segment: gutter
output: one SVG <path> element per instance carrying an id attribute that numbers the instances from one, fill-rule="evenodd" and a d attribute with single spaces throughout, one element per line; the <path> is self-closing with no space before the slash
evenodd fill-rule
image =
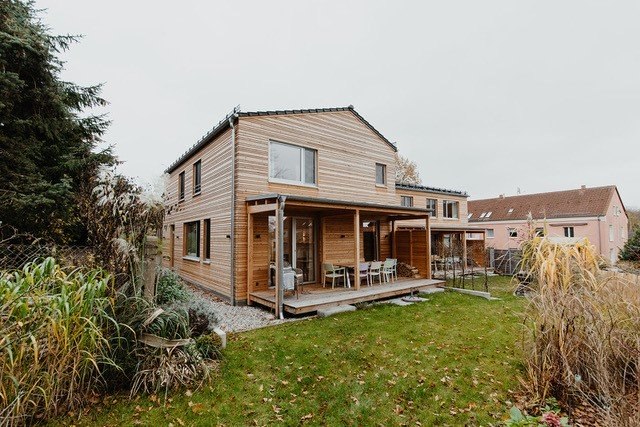
<path id="1" fill-rule="evenodd" d="M 236 203 L 235 173 L 236 167 L 236 128 L 234 122 L 238 115 L 236 111 L 227 119 L 232 133 L 231 137 L 232 141 L 232 157 L 231 180 L 231 217 L 230 226 L 231 230 L 230 235 L 231 256 L 230 265 L 230 287 L 231 297 L 230 299 L 232 307 L 236 305 L 236 294 L 235 296 L 236 285 L 235 269 L 236 263 L 236 241 L 235 236 L 236 232 L 235 227 Z"/>

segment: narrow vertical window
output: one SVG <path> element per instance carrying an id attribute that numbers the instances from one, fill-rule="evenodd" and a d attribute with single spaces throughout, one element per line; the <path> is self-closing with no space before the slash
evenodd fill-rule
<path id="1" fill-rule="evenodd" d="M 185 196 L 185 172 L 183 172 L 179 174 L 179 200 L 184 200 Z"/>
<path id="2" fill-rule="evenodd" d="M 204 249 L 203 247 L 205 261 L 206 260 L 210 260 L 211 258 L 211 220 L 209 219 L 205 219 L 204 222 Z"/>
<path id="3" fill-rule="evenodd" d="M 386 165 L 378 163 L 376 163 L 376 184 L 379 185 L 386 185 Z"/>
<path id="4" fill-rule="evenodd" d="M 572 227 L 563 227 L 564 229 L 564 236 L 567 237 L 571 238 L 575 237 L 575 232 L 574 227 L 570 226 Z"/>
<path id="5" fill-rule="evenodd" d="M 193 166 L 193 194 L 195 195 L 200 194 L 201 190 L 201 160 L 198 160 Z"/>

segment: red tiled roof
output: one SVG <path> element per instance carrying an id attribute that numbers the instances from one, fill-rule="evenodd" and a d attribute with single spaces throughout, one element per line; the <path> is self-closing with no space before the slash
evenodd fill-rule
<path id="1" fill-rule="evenodd" d="M 526 220 L 530 212 L 534 219 L 546 219 L 584 217 L 606 215 L 611 198 L 617 190 L 615 186 L 602 186 L 604 187 L 585 188 L 570 190 L 524 195 L 499 197 L 490 199 L 468 201 L 468 212 L 472 215 L 468 222 L 485 222 L 511 220 Z M 486 217 L 487 212 L 491 212 L 490 217 Z M 485 212 L 485 218 L 479 217 Z"/>

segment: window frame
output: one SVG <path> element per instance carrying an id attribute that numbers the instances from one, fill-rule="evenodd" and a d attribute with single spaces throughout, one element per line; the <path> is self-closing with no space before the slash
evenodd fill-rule
<path id="1" fill-rule="evenodd" d="M 443 218 L 445 219 L 458 220 L 460 217 L 460 205 L 459 201 L 455 200 L 443 200 L 442 203 Z M 447 205 L 452 206 L 456 206 L 455 212 L 455 216 L 448 216 L 448 212 Z M 451 215 L 453 215 L 453 212 L 451 212 Z"/>
<path id="2" fill-rule="evenodd" d="M 380 163 L 376 162 L 375 165 L 375 174 L 376 184 L 377 186 L 386 187 L 387 185 L 387 165 L 385 164 Z M 378 167 L 382 167 L 382 182 L 378 182 Z"/>
<path id="3" fill-rule="evenodd" d="M 201 244 L 201 229 L 200 220 L 194 221 L 188 221 L 183 224 L 183 258 L 187 259 L 196 260 L 200 259 L 201 252 L 200 248 Z M 195 225 L 196 229 L 196 234 L 195 238 L 196 242 L 195 249 L 196 247 L 196 253 L 194 254 L 188 252 L 189 248 L 189 241 L 190 227 Z"/>
<path id="4" fill-rule="evenodd" d="M 185 171 L 182 171 L 178 176 L 178 189 L 179 201 L 184 201 L 186 196 L 186 185 L 185 181 L 186 181 Z"/>
<path id="5" fill-rule="evenodd" d="M 426 207 L 428 215 L 435 218 L 437 217 L 438 205 L 438 199 L 428 198 L 426 200 Z M 433 202 L 433 207 L 430 207 L 430 202 Z"/>
<path id="6" fill-rule="evenodd" d="M 400 203 L 402 207 L 414 207 L 414 200 L 413 196 L 401 195 L 401 199 Z M 407 199 L 409 202 L 409 204 L 408 205 L 404 203 Z"/>
<path id="7" fill-rule="evenodd" d="M 194 196 L 201 194 L 202 180 L 202 163 L 201 158 L 193 164 L 192 175 L 192 184 L 193 184 L 192 188 Z"/>
<path id="8" fill-rule="evenodd" d="M 508 228 L 507 229 L 508 236 L 511 240 L 512 239 L 518 238 L 518 232 L 517 228 L 514 228 L 510 227 Z"/>
<path id="9" fill-rule="evenodd" d="M 566 226 L 564 227 L 563 228 L 563 234 L 565 238 L 575 238 L 575 227 L 573 226 Z"/>
<path id="10" fill-rule="evenodd" d="M 302 186 L 317 188 L 318 176 L 318 150 L 300 145 L 274 140 L 269 140 L 268 153 L 268 181 L 275 183 Z M 300 180 L 293 180 L 284 178 L 272 177 L 272 144 L 279 145 L 293 147 L 300 151 Z M 308 151 L 313 152 L 314 156 L 314 166 L 313 183 L 309 183 L 305 182 L 305 176 L 306 158 L 305 153 Z"/>
<path id="11" fill-rule="evenodd" d="M 493 229 L 486 229 L 486 238 L 491 238 L 491 239 L 495 238 L 495 230 Z"/>

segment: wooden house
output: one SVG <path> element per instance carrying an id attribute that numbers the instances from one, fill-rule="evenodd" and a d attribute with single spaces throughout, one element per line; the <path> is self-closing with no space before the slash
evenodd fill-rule
<path id="1" fill-rule="evenodd" d="M 399 190 L 395 183 L 395 161 L 396 147 L 350 106 L 341 108 L 253 112 L 233 111 L 166 170 L 169 176 L 164 234 L 164 265 L 172 268 L 186 280 L 229 300 L 233 304 L 261 304 L 282 312 L 299 313 L 313 311 L 322 306 L 370 300 L 404 294 L 436 284 L 431 278 L 430 247 L 430 213 L 425 206 L 403 206 Z M 404 260 L 418 269 L 420 277 L 370 287 L 360 279 L 358 262 L 387 259 Z M 324 263 L 330 263 L 353 268 L 351 288 L 322 288 Z M 302 271 L 302 279 L 308 291 L 302 295 L 282 297 L 282 270 L 289 265 Z M 410 220 L 416 229 L 407 236 L 399 236 L 397 223 Z M 466 201 L 466 196 L 451 194 Z"/>

